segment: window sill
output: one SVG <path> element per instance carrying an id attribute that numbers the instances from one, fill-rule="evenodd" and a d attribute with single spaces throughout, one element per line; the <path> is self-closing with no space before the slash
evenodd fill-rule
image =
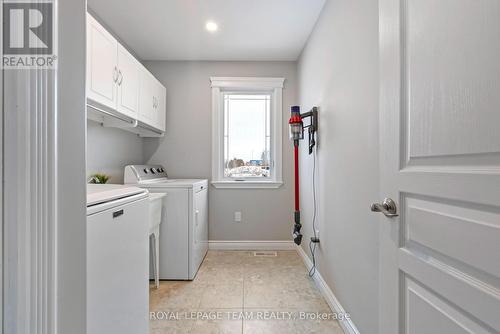
<path id="1" fill-rule="evenodd" d="M 284 184 L 280 181 L 214 181 L 210 183 L 216 188 L 225 189 L 275 189 L 279 188 Z"/>

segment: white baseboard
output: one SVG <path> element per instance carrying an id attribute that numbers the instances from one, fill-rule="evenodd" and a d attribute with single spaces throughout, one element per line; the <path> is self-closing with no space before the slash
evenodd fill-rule
<path id="1" fill-rule="evenodd" d="M 209 249 L 214 250 L 295 250 L 295 246 L 293 241 L 248 241 L 247 240 L 241 241 L 227 241 L 223 240 L 221 241 L 213 240 L 209 240 Z"/>
<path id="2" fill-rule="evenodd" d="M 338 314 L 344 314 L 346 313 L 344 309 L 335 296 L 323 278 L 317 269 L 313 278 L 318 288 L 328 304 L 332 311 Z M 338 320 L 341 326 L 345 333 L 350 334 L 360 334 L 356 327 L 350 318 L 346 319 L 345 318 L 341 320 Z M 311 268 L 312 262 L 307 255 L 304 250 L 300 246 L 296 246 L 296 250 L 301 257 L 303 261 L 307 268 Z"/>

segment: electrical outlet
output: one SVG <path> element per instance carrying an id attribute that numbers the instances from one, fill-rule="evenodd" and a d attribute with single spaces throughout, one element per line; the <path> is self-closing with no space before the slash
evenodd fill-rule
<path id="1" fill-rule="evenodd" d="M 314 229 L 314 234 L 316 235 L 312 236 L 311 237 L 311 242 L 316 243 L 314 244 L 319 244 L 320 240 L 319 231 L 317 228 L 315 231 Z"/>
<path id="2" fill-rule="evenodd" d="M 242 213 L 240 211 L 236 211 L 235 213 L 234 211 L 234 221 L 239 223 L 240 222 L 242 221 Z"/>

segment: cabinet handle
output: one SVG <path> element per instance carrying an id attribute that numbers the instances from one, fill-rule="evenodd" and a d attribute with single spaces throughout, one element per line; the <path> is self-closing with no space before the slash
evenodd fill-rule
<path id="1" fill-rule="evenodd" d="M 116 218 L 124 214 L 124 210 L 123 209 L 113 212 L 112 216 L 114 217 L 112 218 Z"/>
<path id="2" fill-rule="evenodd" d="M 123 79 L 123 75 L 120 69 L 118 72 L 118 81 L 119 79 L 118 84 L 119 85 L 121 86 Z"/>
<path id="3" fill-rule="evenodd" d="M 116 66 L 115 66 L 113 70 L 113 81 L 116 83 L 118 79 L 118 70 Z"/>

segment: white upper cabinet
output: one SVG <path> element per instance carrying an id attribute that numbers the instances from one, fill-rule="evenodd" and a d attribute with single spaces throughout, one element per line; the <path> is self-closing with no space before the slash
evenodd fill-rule
<path id="1" fill-rule="evenodd" d="M 122 46 L 118 44 L 118 66 L 117 89 L 117 110 L 122 113 L 131 117 L 137 118 L 139 107 L 139 92 L 140 74 L 141 64 Z"/>
<path id="2" fill-rule="evenodd" d="M 143 136 L 162 136 L 165 129 L 166 97 L 166 88 L 101 25 L 91 15 L 87 13 L 87 102 L 92 110 L 92 114 L 88 113 L 89 118 L 101 121 L 107 125 L 123 128 Z"/>
<path id="3" fill-rule="evenodd" d="M 118 44 L 115 38 L 110 34 L 91 16 L 87 14 L 87 98 L 111 108 L 115 108 L 117 99 L 116 82 L 118 74 L 117 63 L 117 50 Z"/>

